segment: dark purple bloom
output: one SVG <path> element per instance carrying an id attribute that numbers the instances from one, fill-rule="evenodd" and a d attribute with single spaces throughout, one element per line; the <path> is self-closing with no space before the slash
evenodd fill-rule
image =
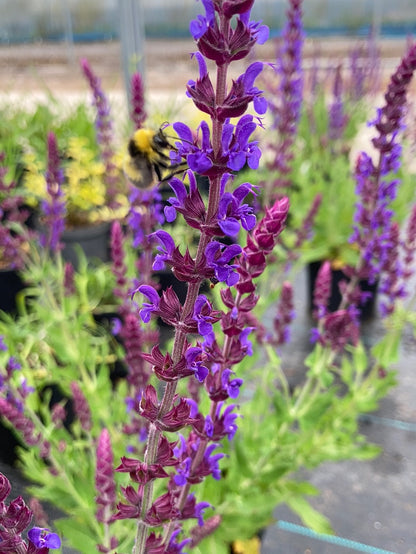
<path id="1" fill-rule="evenodd" d="M 187 482 L 187 480 L 190 475 L 192 462 L 192 458 L 190 457 L 186 457 L 177 468 L 177 472 L 174 477 L 174 479 L 175 483 L 179 486 L 184 486 Z"/>
<path id="2" fill-rule="evenodd" d="M 240 230 L 240 221 L 243 228 L 248 231 L 254 227 L 256 222 L 256 218 L 253 212 L 253 208 L 247 204 L 242 204 L 242 202 L 247 195 L 254 192 L 251 184 L 247 183 L 241 185 L 235 189 L 233 193 L 227 192 L 223 193 L 220 199 L 218 211 L 218 224 L 224 234 L 232 237 L 237 235 Z"/>
<path id="3" fill-rule="evenodd" d="M 214 88 L 209 76 L 206 63 L 202 55 L 198 51 L 194 55 L 199 65 L 199 78 L 195 81 L 190 79 L 187 84 L 187 94 L 194 102 L 197 108 L 213 117 L 215 113 L 215 93 Z"/>
<path id="4" fill-rule="evenodd" d="M 51 532 L 46 528 L 34 527 L 28 531 L 28 537 L 31 542 L 38 548 L 42 548 L 59 549 L 61 546 L 61 541 L 59 537 L 56 533 Z"/>
<path id="5" fill-rule="evenodd" d="M 241 347 L 246 354 L 246 355 L 251 356 L 253 355 L 253 349 L 252 344 L 248 337 L 254 329 L 253 327 L 247 327 L 241 331 L 239 338 L 240 343 Z"/>
<path id="6" fill-rule="evenodd" d="M 192 542 L 190 538 L 183 539 L 181 542 L 177 542 L 177 538 L 181 531 L 180 529 L 176 529 L 172 534 L 172 536 L 169 542 L 169 551 L 173 554 L 187 554 L 182 549 Z M 163 545 L 162 548 L 164 548 Z M 150 549 L 149 552 L 151 552 Z"/>
<path id="7" fill-rule="evenodd" d="M 133 246 L 137 248 L 140 247 L 143 251 L 147 245 L 145 235 L 151 232 L 156 226 L 163 225 L 164 219 L 162 208 L 162 198 L 160 193 L 156 187 L 151 188 L 144 190 L 133 187 L 129 196 L 130 210 L 128 217 L 128 223 L 133 232 Z"/>
<path id="8" fill-rule="evenodd" d="M 252 100 L 255 112 L 260 115 L 264 115 L 267 110 L 267 100 L 262 96 L 263 91 L 254 86 L 254 81 L 262 70 L 264 65 L 260 62 L 253 62 L 247 69 L 233 84 L 229 92 L 222 105 L 217 108 L 217 115 L 219 119 L 224 121 L 228 118 L 241 116 L 247 109 L 248 105 Z"/>
<path id="9" fill-rule="evenodd" d="M 240 391 L 240 387 L 241 387 L 244 381 L 240 378 L 236 378 L 230 379 L 231 375 L 235 375 L 233 371 L 227 368 L 227 369 L 223 370 L 222 375 L 222 381 L 223 387 L 228 393 L 229 397 L 234 399 L 238 397 Z"/>
<path id="10" fill-rule="evenodd" d="M 198 521 L 199 526 L 201 526 L 204 524 L 203 517 L 204 513 L 207 508 L 212 506 L 207 502 L 200 502 L 196 504 L 194 517 L 196 517 Z"/>
<path id="11" fill-rule="evenodd" d="M 202 383 L 205 379 L 208 374 L 208 368 L 204 365 L 203 360 L 201 356 L 203 352 L 202 348 L 198 346 L 187 348 L 185 354 L 185 358 L 187 363 L 187 367 L 194 372 L 196 378 Z"/>
<path id="12" fill-rule="evenodd" d="M 140 315 L 144 323 L 148 323 L 150 320 L 151 313 L 159 308 L 160 299 L 159 295 L 156 290 L 152 287 L 148 285 L 142 285 L 136 290 L 145 296 L 149 299 L 149 303 L 143 303 L 142 307 L 140 310 Z"/>
<path id="13" fill-rule="evenodd" d="M 177 178 L 173 178 L 169 184 L 177 197 L 171 197 L 167 200 L 171 205 L 165 207 L 165 212 L 166 220 L 170 222 L 175 220 L 177 212 L 181 213 L 188 224 L 192 227 L 201 230 L 204 225 L 206 228 L 206 208 L 204 202 L 198 189 L 196 179 L 193 172 L 190 170 L 186 173 L 189 180 L 189 192 L 182 181 Z"/>
<path id="14" fill-rule="evenodd" d="M 165 268 L 165 261 L 171 259 L 175 248 L 175 244 L 173 239 L 169 233 L 161 229 L 150 235 L 149 236 L 150 239 L 154 239 L 160 244 L 157 248 L 159 254 L 157 254 L 154 260 L 153 267 L 154 271 L 160 270 Z"/>
<path id="15" fill-rule="evenodd" d="M 204 6 L 205 10 L 205 16 L 199 14 L 196 20 L 192 20 L 190 23 L 190 31 L 194 39 L 197 40 L 203 36 L 209 26 L 213 24 L 215 19 L 215 10 L 214 5 L 212 0 L 201 0 Z"/>
<path id="16" fill-rule="evenodd" d="M 249 139 L 257 126 L 252 115 L 248 114 L 240 118 L 236 126 L 226 121 L 223 128 L 222 141 L 222 150 L 228 159 L 226 163 L 227 168 L 236 171 L 241 170 L 246 163 L 252 169 L 258 169 L 261 152 L 257 145 L 257 141 L 249 142 Z"/>
<path id="17" fill-rule="evenodd" d="M 191 170 L 201 174 L 205 174 L 212 168 L 213 164 L 212 158 L 213 156 L 213 150 L 210 138 L 210 130 L 208 124 L 204 121 L 202 121 L 197 131 L 197 135 L 195 137 L 189 127 L 183 123 L 179 122 L 174 124 L 173 127 L 180 139 L 175 145 L 177 149 L 176 153 L 171 154 L 172 163 L 178 163 L 185 158 Z M 198 136 L 201 131 L 201 138 Z"/>
<path id="18" fill-rule="evenodd" d="M 205 252 L 207 264 L 209 267 L 213 268 L 217 279 L 221 282 L 225 282 L 228 286 L 232 286 L 238 282 L 239 277 L 235 270 L 238 266 L 235 264 L 230 263 L 241 253 L 241 248 L 238 244 L 233 244 L 229 246 L 223 244 L 216 241 L 212 241 L 208 245 Z"/>
<path id="19" fill-rule="evenodd" d="M 197 323 L 198 331 L 203 338 L 211 343 L 213 336 L 213 329 L 212 324 L 217 320 L 212 316 L 212 312 L 213 312 L 211 303 L 208 300 L 206 296 L 201 294 L 198 297 L 195 302 L 193 314 L 193 318 Z"/>
<path id="20" fill-rule="evenodd" d="M 236 407 L 237 406 L 234 404 L 227 405 L 221 415 L 221 412 L 224 406 L 224 402 L 220 402 L 217 407 L 216 413 L 216 417 L 221 421 L 223 427 L 223 431 L 227 436 L 228 440 L 232 440 L 238 428 L 235 421 L 240 415 L 233 412 Z"/>
<path id="21" fill-rule="evenodd" d="M 218 464 L 219 460 L 223 458 L 225 454 L 221 453 L 213 454 L 213 451 L 219 446 L 214 443 L 207 447 L 204 456 L 204 460 L 207 464 L 214 479 L 219 480 L 221 477 L 221 471 Z"/>

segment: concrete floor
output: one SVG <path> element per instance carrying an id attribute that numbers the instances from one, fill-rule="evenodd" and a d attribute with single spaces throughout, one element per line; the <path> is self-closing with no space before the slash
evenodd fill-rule
<path id="1" fill-rule="evenodd" d="M 261 554 L 346 554 L 354 552 L 365 552 L 373 554 L 416 554 L 416 342 L 409 332 L 403 339 L 401 356 L 398 366 L 398 384 L 381 403 L 378 411 L 362 419 L 362 431 L 372 442 L 382 446 L 383 452 L 379 457 L 369 462 L 351 461 L 339 463 L 329 463 L 308 474 L 311 482 L 321 491 L 321 495 L 312 501 L 313 506 L 330 519 L 336 536 L 317 535 L 306 529 L 295 515 L 282 505 L 275 510 L 276 523 L 266 531 Z M 304 296 L 299 294 L 296 305 L 297 317 L 293 331 L 293 342 L 287 357 L 293 368 L 292 378 L 296 381 L 297 371 L 308 349 L 309 318 L 305 309 Z M 365 342 L 370 346 L 380 333 L 380 321 L 376 314 L 374 319 L 365 323 L 362 330 Z M 301 274 L 295 289 L 301 292 L 306 289 L 305 275 Z"/>

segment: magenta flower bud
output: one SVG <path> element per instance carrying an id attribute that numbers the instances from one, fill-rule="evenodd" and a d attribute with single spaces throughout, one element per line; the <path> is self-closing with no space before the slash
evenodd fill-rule
<path id="1" fill-rule="evenodd" d="M 329 261 L 325 261 L 321 266 L 318 273 L 315 284 L 314 295 L 314 316 L 319 319 L 326 315 L 328 303 L 330 298 L 331 292 L 331 281 L 332 275 L 330 263 Z"/>
<path id="2" fill-rule="evenodd" d="M 288 281 L 283 283 L 280 297 L 279 299 L 277 313 L 274 319 L 274 330 L 276 334 L 276 344 L 281 345 L 289 341 L 289 326 L 294 318 L 293 289 L 292 284 Z"/>
<path id="3" fill-rule="evenodd" d="M 131 80 L 131 119 L 134 124 L 136 130 L 142 127 L 147 116 L 144 105 L 145 104 L 143 79 L 140 73 L 137 72 L 132 75 Z"/>
<path id="4" fill-rule="evenodd" d="M 97 507 L 96 518 L 103 523 L 109 523 L 116 501 L 116 488 L 113 470 L 113 455 L 110 436 L 107 429 L 103 429 L 99 437 L 96 455 L 96 467 L 95 482 L 97 493 L 96 501 Z"/>
<path id="5" fill-rule="evenodd" d="M 116 278 L 116 287 L 114 291 L 115 295 L 122 299 L 126 298 L 126 290 L 127 281 L 126 274 L 127 268 L 124 259 L 123 234 L 120 222 L 117 220 L 113 222 L 111 229 L 111 241 L 110 245 L 111 249 L 112 270 Z"/>
<path id="6" fill-rule="evenodd" d="M 9 481 L 7 477 L 2 473 L 0 471 L 0 502 L 3 502 L 8 496 L 11 490 L 11 486 Z"/>
<path id="7" fill-rule="evenodd" d="M 121 331 L 121 336 L 123 339 L 126 352 L 126 360 L 128 367 L 127 381 L 137 390 L 142 390 L 148 382 L 150 375 L 150 371 L 141 354 L 145 337 L 137 315 L 132 313 L 126 313 L 123 327 Z"/>
<path id="8" fill-rule="evenodd" d="M 23 413 L 4 398 L 0 398 L 0 414 L 4 416 L 23 437 L 24 442 L 30 446 L 38 445 L 40 441 L 40 436 L 35 433 L 35 427 L 32 421 L 28 418 Z"/>
<path id="9" fill-rule="evenodd" d="M 191 535 L 192 543 L 191 541 L 192 548 L 196 546 L 203 539 L 211 534 L 218 528 L 222 520 L 221 515 L 217 514 L 207 519 L 202 526 L 198 526 L 194 527 L 191 531 Z"/>
<path id="10" fill-rule="evenodd" d="M 71 262 L 65 262 L 64 273 L 64 282 L 65 294 L 68 296 L 76 293 L 74 278 L 74 268 Z"/>
<path id="11" fill-rule="evenodd" d="M 118 512 L 115 514 L 114 519 L 135 519 L 140 517 L 142 501 L 142 492 L 140 486 L 138 491 L 136 491 L 133 486 L 129 485 L 126 487 L 121 487 L 122 493 L 129 504 L 119 503 L 117 504 L 117 508 Z"/>
<path id="12" fill-rule="evenodd" d="M 19 534 L 27 528 L 32 518 L 32 513 L 26 505 L 22 497 L 20 496 L 10 502 L 10 503 L 2 517 L 1 522 L 3 527 L 10 531 L 13 531 L 13 534 Z"/>
<path id="13" fill-rule="evenodd" d="M 65 420 L 66 416 L 66 410 L 65 408 L 62 404 L 58 403 L 52 407 L 51 416 L 52 421 L 54 424 L 56 428 L 62 428 L 64 420 Z"/>
<path id="14" fill-rule="evenodd" d="M 72 392 L 74 404 L 74 409 L 77 416 L 80 422 L 82 429 L 87 432 L 91 431 L 92 427 L 91 411 L 87 400 L 80 387 L 76 382 L 72 382 L 70 386 Z"/>
<path id="15" fill-rule="evenodd" d="M 148 525 L 155 526 L 161 525 L 165 521 L 179 518 L 180 514 L 179 510 L 175 506 L 175 499 L 171 492 L 167 492 L 156 499 L 150 509 L 147 513 L 145 517 L 145 521 Z"/>

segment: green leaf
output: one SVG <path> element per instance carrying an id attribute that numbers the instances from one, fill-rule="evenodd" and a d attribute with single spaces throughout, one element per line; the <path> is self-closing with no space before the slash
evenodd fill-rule
<path id="1" fill-rule="evenodd" d="M 301 497 L 292 497 L 287 500 L 287 503 L 292 510 L 298 515 L 305 525 L 317 533 L 333 534 L 333 530 L 329 521 L 327 518 L 311 506 L 307 500 Z"/>
<path id="2" fill-rule="evenodd" d="M 68 519 L 63 519 L 55 520 L 54 524 L 61 535 L 64 541 L 68 543 L 73 548 L 84 554 L 90 554 L 97 551 L 97 545 L 101 540 L 100 538 L 89 535 L 84 532 L 87 527 L 80 522 Z"/>

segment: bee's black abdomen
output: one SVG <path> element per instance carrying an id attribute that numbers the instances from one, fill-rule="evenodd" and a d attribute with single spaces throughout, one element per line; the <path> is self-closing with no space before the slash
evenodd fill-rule
<path id="1" fill-rule="evenodd" d="M 133 158 L 139 154 L 140 154 L 140 152 L 135 143 L 133 139 L 131 139 L 128 144 L 128 151 L 131 157 L 133 157 Z"/>

